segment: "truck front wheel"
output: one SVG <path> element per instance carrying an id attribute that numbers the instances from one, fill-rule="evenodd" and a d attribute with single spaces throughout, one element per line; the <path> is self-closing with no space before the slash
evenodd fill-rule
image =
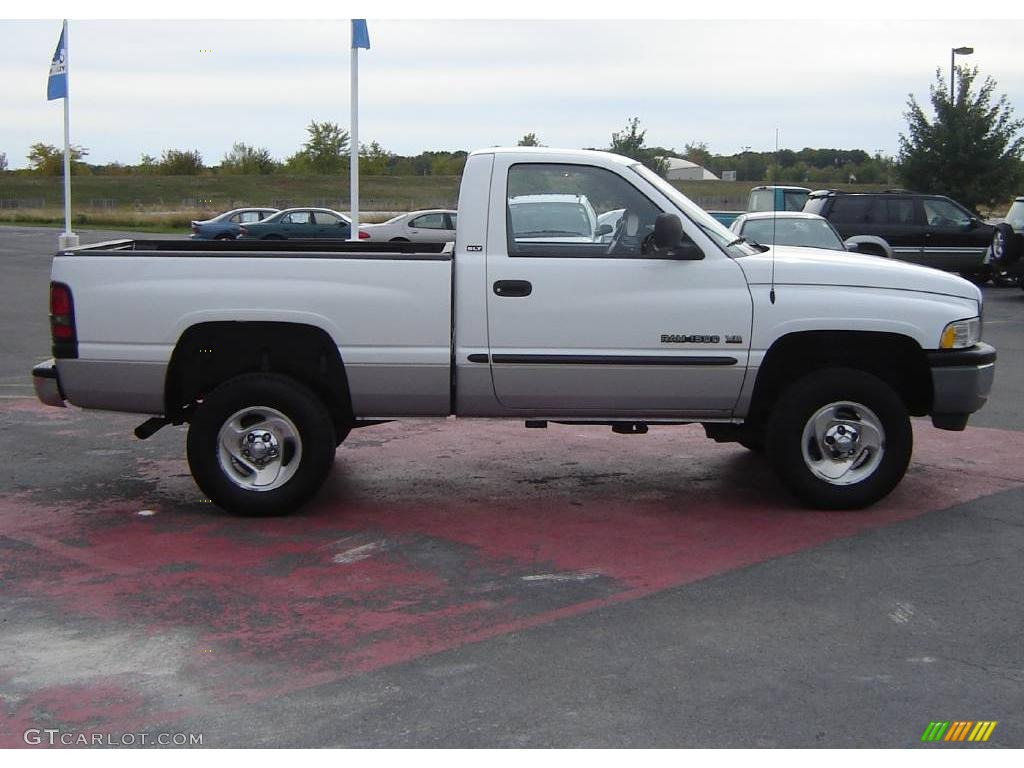
<path id="1" fill-rule="evenodd" d="M 246 516 L 266 516 L 290 513 L 310 499 L 321 486 L 332 465 L 337 442 L 330 414 L 318 397 L 302 384 L 288 377 L 276 374 L 253 373 L 238 376 L 220 385 L 204 398 L 191 421 L 187 439 L 187 453 L 190 469 L 201 490 L 217 505 L 231 513 Z"/>
<path id="2" fill-rule="evenodd" d="M 768 453 L 778 475 L 786 487 L 807 506 L 823 509 L 859 509 L 870 505 L 887 495 L 904 476 L 912 452 L 913 435 L 907 409 L 899 395 L 887 384 L 873 375 L 854 369 L 832 368 L 817 371 L 800 379 L 783 392 L 771 414 L 765 436 Z"/>

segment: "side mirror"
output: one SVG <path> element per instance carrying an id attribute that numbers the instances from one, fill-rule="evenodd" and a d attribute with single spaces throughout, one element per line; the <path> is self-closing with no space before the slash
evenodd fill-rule
<path id="1" fill-rule="evenodd" d="M 853 242 L 844 242 L 845 249 L 850 252 L 857 252 L 860 250 L 859 243 Z"/>
<path id="2" fill-rule="evenodd" d="M 968 225 L 968 229 L 974 229 L 980 226 L 980 220 L 976 217 L 971 216 L 969 220 Z"/>
<path id="3" fill-rule="evenodd" d="M 675 214 L 661 213 L 656 217 L 654 225 L 653 238 L 654 245 L 660 249 L 669 249 L 679 244 L 682 240 L 683 230 L 681 221 Z"/>
<path id="4" fill-rule="evenodd" d="M 680 260 L 701 260 L 705 258 L 703 251 L 693 242 L 687 238 L 685 240 L 681 221 L 676 214 L 661 213 L 656 217 L 651 238 L 653 244 L 657 250 L 663 252 L 664 257 Z"/>
<path id="5" fill-rule="evenodd" d="M 595 237 L 598 237 L 609 234 L 614 230 L 610 224 L 601 224 L 597 229 L 595 233 Z"/>

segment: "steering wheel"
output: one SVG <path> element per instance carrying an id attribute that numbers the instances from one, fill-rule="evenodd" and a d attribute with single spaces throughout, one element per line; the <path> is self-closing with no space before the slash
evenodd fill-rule
<path id="1" fill-rule="evenodd" d="M 633 210 L 625 209 L 617 222 L 615 230 L 605 254 L 611 256 L 618 256 L 639 255 L 641 246 L 640 225 L 639 215 Z"/>

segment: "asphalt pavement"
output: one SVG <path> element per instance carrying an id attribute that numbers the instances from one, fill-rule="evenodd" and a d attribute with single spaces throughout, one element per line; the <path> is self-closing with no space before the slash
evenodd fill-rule
<path id="1" fill-rule="evenodd" d="M 647 436 L 613 435 L 607 428 L 558 426 L 527 431 L 519 423 L 442 420 L 399 423 L 359 430 L 340 448 L 331 478 L 314 503 L 294 517 L 268 520 L 233 519 L 211 506 L 191 480 L 184 459 L 184 428 L 166 428 L 144 443 L 130 434 L 142 417 L 43 407 L 32 396 L 29 368 L 48 356 L 47 283 L 58 230 L 0 226 L 0 432 L 6 445 L 0 489 L 0 747 L 33 745 L 34 732 L 52 729 L 72 746 L 99 734 L 131 747 L 172 734 L 201 735 L 203 746 L 392 747 L 721 747 L 725 746 L 983 748 L 1024 746 L 1024 567 L 1024 418 L 1020 406 L 1024 380 L 1024 290 L 986 287 L 985 338 L 1000 351 L 993 397 L 964 433 L 941 432 L 915 420 L 915 454 L 907 477 L 891 496 L 868 511 L 830 513 L 803 510 L 783 491 L 762 460 L 737 446 L 713 444 L 698 427 L 653 428 Z M 997 721 L 987 743 L 920 742 L 932 721 Z M 84 243 L 129 233 L 84 232 Z"/>

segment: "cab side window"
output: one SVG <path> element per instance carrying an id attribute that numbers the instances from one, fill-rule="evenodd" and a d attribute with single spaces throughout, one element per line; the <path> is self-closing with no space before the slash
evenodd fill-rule
<path id="1" fill-rule="evenodd" d="M 340 224 L 342 220 L 338 217 L 329 213 L 321 211 L 317 211 L 313 215 L 316 224 L 323 225 L 334 226 Z"/>
<path id="2" fill-rule="evenodd" d="M 872 209 L 874 201 L 871 197 L 859 195 L 835 195 L 832 211 L 829 218 L 836 224 L 861 224 L 872 221 Z"/>
<path id="3" fill-rule="evenodd" d="M 445 217 L 443 213 L 432 213 L 417 217 L 410 222 L 409 226 L 412 228 L 431 229 L 442 230 L 446 228 L 445 223 Z"/>
<path id="4" fill-rule="evenodd" d="M 879 219 L 881 223 L 900 226 L 906 226 L 915 224 L 915 210 L 914 201 L 909 198 L 886 198 L 882 206 L 875 206 L 882 208 Z"/>
<path id="5" fill-rule="evenodd" d="M 522 163 L 509 168 L 506 211 L 508 252 L 510 256 L 621 258 L 644 256 L 644 243 L 651 233 L 660 210 L 633 185 L 613 172 L 602 168 L 572 164 Z"/>
<path id="6" fill-rule="evenodd" d="M 935 227 L 967 227 L 970 222 L 970 216 L 949 201 L 940 199 L 926 199 L 921 200 L 925 214 L 927 225 Z"/>

